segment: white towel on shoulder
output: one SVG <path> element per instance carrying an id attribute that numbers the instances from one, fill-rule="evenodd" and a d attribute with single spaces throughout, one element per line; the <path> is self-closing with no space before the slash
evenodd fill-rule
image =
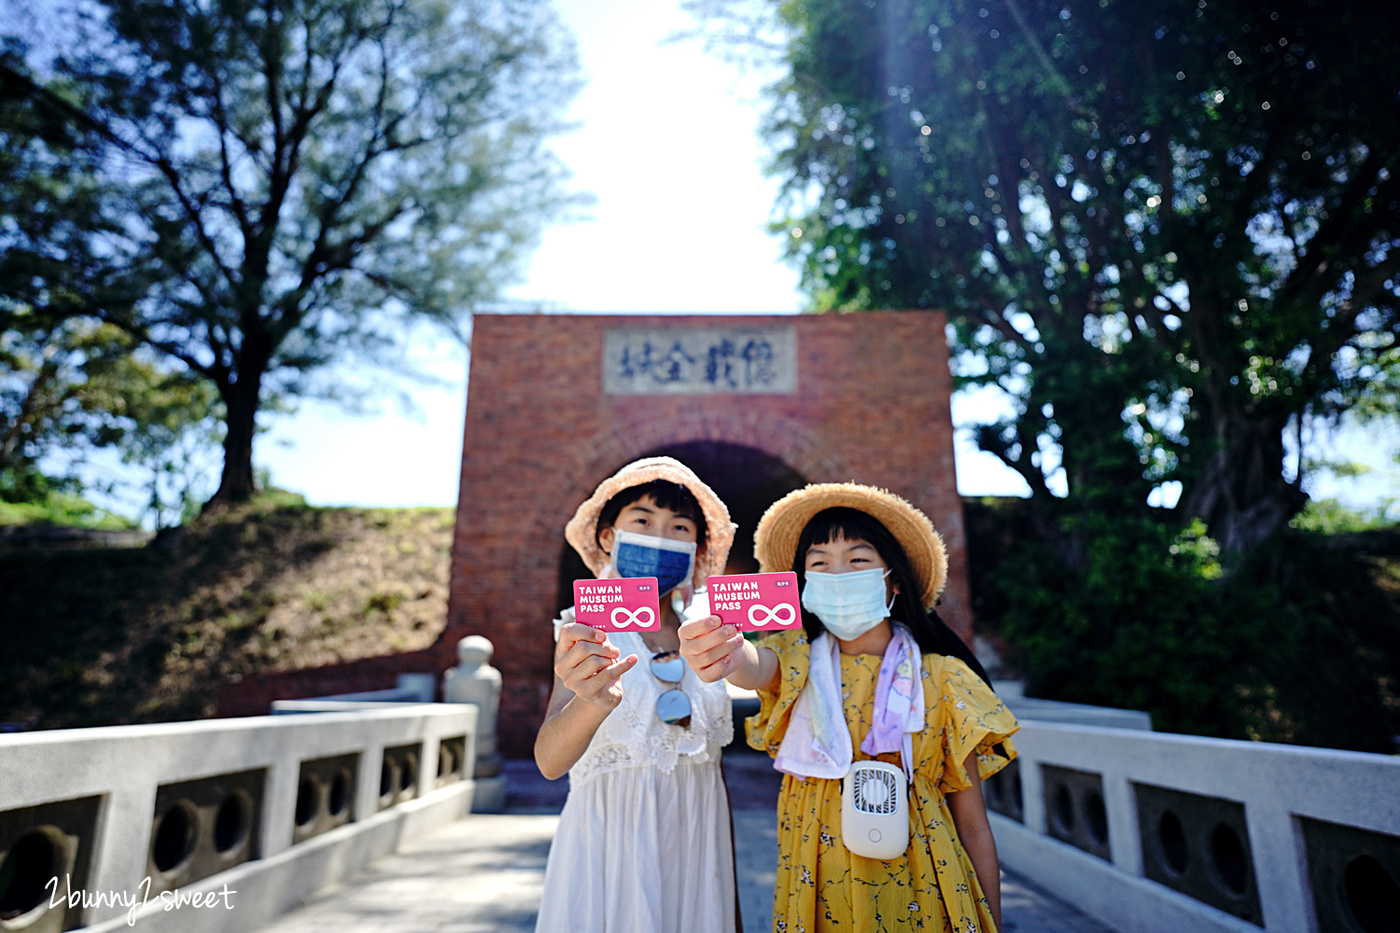
<path id="1" fill-rule="evenodd" d="M 839 643 L 825 631 L 811 643 L 807 682 L 794 704 L 787 729 L 774 762 L 776 769 L 795 776 L 840 779 L 848 773 L 853 757 L 853 746 L 844 718 L 839 671 Z"/>

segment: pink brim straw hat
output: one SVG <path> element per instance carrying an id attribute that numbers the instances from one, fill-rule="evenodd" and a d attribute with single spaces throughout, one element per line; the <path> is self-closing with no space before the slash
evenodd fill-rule
<path id="1" fill-rule="evenodd" d="M 564 529 L 566 538 L 594 574 L 600 573 L 610 560 L 598 545 L 596 535 L 599 516 L 607 502 L 626 489 L 659 479 L 671 481 L 687 488 L 698 502 L 706 523 L 706 536 L 697 553 L 693 584 L 698 588 L 710 575 L 722 573 L 734 538 L 735 527 L 726 504 L 689 468 L 671 457 L 653 457 L 638 460 L 628 464 L 600 484 L 592 495 L 580 505 Z"/>

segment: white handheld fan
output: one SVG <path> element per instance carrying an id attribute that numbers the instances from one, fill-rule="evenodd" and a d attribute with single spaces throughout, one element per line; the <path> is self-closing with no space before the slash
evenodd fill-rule
<path id="1" fill-rule="evenodd" d="M 908 846 L 909 826 L 906 778 L 902 770 L 884 762 L 870 760 L 855 762 L 842 783 L 842 837 L 846 848 L 858 855 L 878 859 L 891 859 L 902 855 Z"/>

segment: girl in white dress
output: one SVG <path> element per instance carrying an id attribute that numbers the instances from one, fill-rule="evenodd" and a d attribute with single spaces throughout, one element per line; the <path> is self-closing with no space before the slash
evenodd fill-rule
<path id="1" fill-rule="evenodd" d="M 732 933 L 737 927 L 735 874 L 729 804 L 720 769 L 721 750 L 733 737 L 731 710 L 724 683 L 702 683 L 678 655 L 681 619 L 710 616 L 701 587 L 709 575 L 722 572 L 735 532 L 726 506 L 689 468 L 669 457 L 636 460 L 602 483 L 566 526 L 566 538 L 597 578 L 657 576 L 661 589 L 662 623 L 660 632 L 605 633 L 574 621 L 572 608 L 555 620 L 555 681 L 548 709 L 535 744 L 535 759 L 543 776 L 554 780 L 568 772 L 571 788 L 549 854 L 537 933 Z"/>

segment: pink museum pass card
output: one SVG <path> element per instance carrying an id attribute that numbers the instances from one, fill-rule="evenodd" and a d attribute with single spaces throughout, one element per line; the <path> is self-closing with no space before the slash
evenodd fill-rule
<path id="1" fill-rule="evenodd" d="M 573 585 L 575 602 L 575 620 L 608 632 L 641 631 L 656 631 L 660 629 L 658 582 L 656 577 L 576 580 Z"/>
<path id="2" fill-rule="evenodd" d="M 785 630 L 798 628 L 801 623 L 798 586 L 795 572 L 784 572 L 718 576 L 709 577 L 707 583 L 711 611 L 727 624 L 733 624 L 741 630 Z"/>

